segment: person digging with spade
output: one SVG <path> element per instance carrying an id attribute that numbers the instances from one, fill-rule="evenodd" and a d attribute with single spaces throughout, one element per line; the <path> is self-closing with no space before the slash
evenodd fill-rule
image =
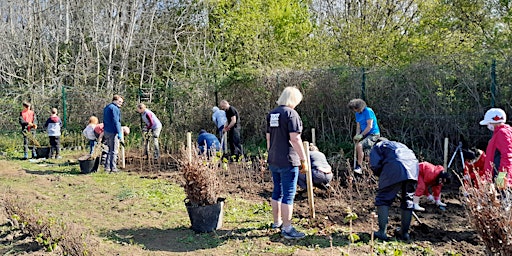
<path id="1" fill-rule="evenodd" d="M 356 154 L 357 162 L 354 167 L 354 173 L 362 174 L 361 168 L 363 160 L 364 154 L 364 150 L 370 150 L 380 136 L 380 131 L 377 120 L 376 116 L 373 110 L 367 106 L 365 101 L 361 99 L 352 99 L 348 104 L 348 108 L 355 112 L 356 126 L 356 134 L 353 138 L 355 145 L 355 150 Z"/>
<path id="2" fill-rule="evenodd" d="M 444 171 L 444 167 L 441 165 L 435 165 L 431 163 L 427 162 L 420 162 L 419 165 L 419 173 L 417 187 L 416 192 L 413 198 L 415 211 L 425 211 L 425 208 L 421 207 L 419 204 L 420 199 L 423 195 L 427 196 L 428 201 L 437 205 L 441 210 L 445 210 L 446 204 L 441 201 L 441 191 L 443 184 L 450 184 L 451 179 L 448 172 Z M 429 188 L 432 189 L 432 196 L 429 192 Z"/>
<path id="3" fill-rule="evenodd" d="M 145 136 L 147 137 L 151 137 L 153 141 L 154 151 L 154 160 L 158 160 L 160 157 L 159 142 L 159 138 L 162 128 L 162 123 L 152 111 L 146 107 L 146 105 L 140 102 L 137 106 L 137 110 L 141 115 L 142 120 L 144 121 L 145 125 L 142 129 L 143 133 L 151 136 Z M 145 137 L 144 141 L 144 156 L 149 157 L 148 153 L 149 151 L 149 139 Z"/>
<path id="4" fill-rule="evenodd" d="M 375 204 L 377 208 L 378 222 L 379 230 L 373 234 L 378 239 L 388 241 L 387 233 L 386 235 L 389 213 L 389 208 L 399 193 L 401 202 L 401 227 L 397 237 L 406 241 L 410 240 L 409 230 L 414 206 L 413 201 L 413 197 L 416 190 L 416 186 L 419 172 L 418 161 L 413 151 L 403 144 L 395 141 L 390 141 L 383 137 L 379 137 L 376 144 L 372 147 L 369 157 L 369 162 L 370 168 L 379 179 L 377 193 L 375 200 Z"/>

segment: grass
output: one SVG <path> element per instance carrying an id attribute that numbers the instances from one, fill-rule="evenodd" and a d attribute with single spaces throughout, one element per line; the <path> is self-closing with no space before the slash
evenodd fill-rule
<path id="1" fill-rule="evenodd" d="M 81 174 L 77 164 L 67 161 L 87 152 L 63 151 L 63 159 L 34 162 L 18 160 L 20 152 L 11 152 L 0 158 L 0 169 L 4 172 L 0 177 L 0 192 L 5 196 L 18 196 L 20 201 L 26 199 L 34 202 L 29 207 L 46 221 L 62 223 L 74 223 L 88 230 L 100 240 L 99 250 L 103 252 L 97 255 L 181 255 L 185 253 L 192 255 L 305 255 L 344 255 L 348 252 L 352 255 L 368 255 L 369 237 L 364 234 L 358 234 L 362 239 L 352 244 L 346 239 L 350 232 L 347 226 L 334 226 L 320 230 L 316 228 L 304 229 L 308 236 L 301 241 L 288 241 L 282 238 L 278 232 L 270 229 L 272 218 L 271 208 L 267 200 L 247 200 L 237 193 L 229 194 L 226 202 L 223 229 L 216 232 L 205 234 L 196 234 L 189 228 L 190 224 L 184 202 L 185 196 L 183 188 L 174 180 L 143 178 L 135 173 L 106 174 L 102 171 L 85 175 Z M 433 248 L 395 242 L 376 243 L 374 251 L 384 255 L 435 255 Z M 293 219 L 298 226 L 307 226 L 307 219 Z"/>

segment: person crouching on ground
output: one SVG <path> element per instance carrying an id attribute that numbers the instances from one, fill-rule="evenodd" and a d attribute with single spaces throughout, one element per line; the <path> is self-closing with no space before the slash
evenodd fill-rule
<path id="1" fill-rule="evenodd" d="M 486 156 L 485 152 L 479 149 L 474 149 L 464 150 L 463 148 L 464 166 L 464 183 L 467 185 L 471 185 L 475 187 L 475 188 L 479 188 L 479 184 L 481 181 L 481 177 L 485 176 L 484 168 Z"/>
<path id="2" fill-rule="evenodd" d="M 399 238 L 406 241 L 410 240 L 409 231 L 412 216 L 413 204 L 413 198 L 416 188 L 419 170 L 418 165 L 418 161 L 413 151 L 403 144 L 380 137 L 372 148 L 370 152 L 369 160 L 370 168 L 377 177 L 379 177 L 377 193 L 375 200 L 375 204 L 377 208 L 379 230 L 374 233 L 374 237 L 385 241 L 389 239 L 386 234 L 389 214 L 389 208 L 399 192 L 401 196 L 401 226 Z"/>
<path id="3" fill-rule="evenodd" d="M 327 160 L 325 155 L 321 152 L 320 152 L 318 148 L 312 144 L 309 145 L 310 152 L 311 172 L 313 183 L 315 187 L 326 190 L 329 186 L 329 182 L 331 181 L 333 177 L 332 168 L 329 164 Z M 306 174 L 299 173 L 298 182 L 299 187 L 305 190 L 307 189 Z"/>
<path id="4" fill-rule="evenodd" d="M 441 201 L 441 191 L 443 184 L 450 184 L 450 178 L 447 172 L 444 171 L 444 167 L 440 165 L 435 165 L 431 163 L 427 162 L 420 162 L 419 165 L 419 173 L 417 187 L 415 195 L 413 200 L 414 202 L 414 210 L 419 211 L 423 211 L 426 209 L 419 205 L 419 203 L 421 196 L 426 195 L 429 202 L 434 203 L 438 206 L 443 207 L 447 205 Z M 429 188 L 433 189 L 432 190 L 432 195 L 429 194 Z"/>
<path id="5" fill-rule="evenodd" d="M 202 154 L 206 151 L 208 157 L 213 155 L 215 153 L 213 152 L 218 152 L 221 150 L 221 146 L 219 141 L 217 137 L 213 134 L 206 132 L 206 130 L 202 129 L 201 129 L 197 140 L 199 152 L 200 156 Z"/>
<path id="6" fill-rule="evenodd" d="M 52 159 L 54 152 L 55 154 L 55 158 L 61 158 L 60 155 L 60 141 L 62 122 L 60 118 L 58 117 L 56 108 L 52 108 L 51 111 L 51 115 L 46 121 L 44 127 L 48 129 L 47 130 L 48 135 L 50 144 L 50 152 L 48 157 Z"/>
<path id="7" fill-rule="evenodd" d="M 279 106 L 270 111 L 266 119 L 266 136 L 269 168 L 272 174 L 273 188 L 271 204 L 274 223 L 271 226 L 276 229 L 280 227 L 282 236 L 286 239 L 300 239 L 306 236 L 305 234 L 296 230 L 292 225 L 293 206 L 296 190 L 299 170 L 304 173 L 307 172 L 306 156 L 301 137 L 303 128 L 301 119 L 295 108 L 302 100 L 302 94 L 296 87 L 286 87 L 276 102 Z"/>

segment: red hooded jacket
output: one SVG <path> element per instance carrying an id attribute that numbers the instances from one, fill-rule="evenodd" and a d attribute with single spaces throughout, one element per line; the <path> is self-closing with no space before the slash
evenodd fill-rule
<path id="1" fill-rule="evenodd" d="M 491 163 L 499 162 L 497 167 L 499 172 L 507 172 L 508 186 L 512 188 L 512 127 L 507 124 L 496 126 L 492 137 L 489 142 L 486 151 L 486 155 L 484 168 L 485 172 L 485 178 L 489 181 L 491 181 L 494 175 L 493 169 Z M 500 154 L 499 160 L 495 158 L 495 154 L 498 150 Z"/>
<path id="2" fill-rule="evenodd" d="M 432 193 L 435 199 L 439 199 L 439 197 L 441 192 L 442 184 L 437 184 L 437 178 L 440 173 L 444 170 L 443 166 L 439 165 L 434 165 L 428 162 L 420 162 L 419 165 L 419 173 L 417 187 L 415 195 L 420 196 L 424 195 L 428 196 L 429 194 L 428 188 L 431 187 L 432 189 Z"/>

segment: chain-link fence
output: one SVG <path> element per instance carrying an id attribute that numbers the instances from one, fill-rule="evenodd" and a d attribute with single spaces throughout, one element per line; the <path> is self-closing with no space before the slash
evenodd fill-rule
<path id="1" fill-rule="evenodd" d="M 298 86 L 304 94 L 304 100 L 297 108 L 304 124 L 304 140 L 312 141 L 310 129 L 315 127 L 317 144 L 327 153 L 353 150 L 351 139 L 355 131 L 354 113 L 346 107 L 350 99 L 364 97 L 367 103 L 376 113 L 383 136 L 402 142 L 413 148 L 420 158 L 439 163 L 442 159 L 444 138 L 449 137 L 451 152 L 461 141 L 467 146 L 476 146 L 484 150 L 491 133 L 477 123 L 491 106 L 503 108 L 509 114 L 512 110 L 509 100 L 512 93 L 510 87 L 512 64 L 511 60 L 495 61 L 469 61 L 459 56 L 453 56 L 450 61 L 435 59 L 426 60 L 400 68 L 377 68 L 369 69 L 342 67 L 301 72 L 284 72 L 255 79 L 217 82 L 217 87 L 206 81 L 182 81 L 164 85 L 152 85 L 150 99 L 144 97 L 146 105 L 157 115 L 164 125 L 163 134 L 170 150 L 178 148 L 187 131 L 196 132 L 203 128 L 215 132 L 215 127 L 211 119 L 211 109 L 220 99 L 226 99 L 239 110 L 245 147 L 265 149 L 265 117 L 269 110 L 276 106 L 275 102 L 284 86 Z M 93 90 L 70 86 L 41 86 L 1 85 L 0 97 L 1 117 L 0 130 L 19 131 L 18 119 L 22 101 L 27 100 L 32 102 L 40 123 L 46 120 L 52 107 L 57 107 L 67 129 L 77 132 L 84 128 L 90 115 L 97 115 L 101 122 L 103 107 L 111 102 L 112 96 Z M 126 99 L 122 109 L 123 125 L 127 125 L 136 133 L 141 124 L 140 115 L 136 111 L 136 105 L 140 100 L 140 89 L 127 86 L 128 90 L 120 93 Z"/>

